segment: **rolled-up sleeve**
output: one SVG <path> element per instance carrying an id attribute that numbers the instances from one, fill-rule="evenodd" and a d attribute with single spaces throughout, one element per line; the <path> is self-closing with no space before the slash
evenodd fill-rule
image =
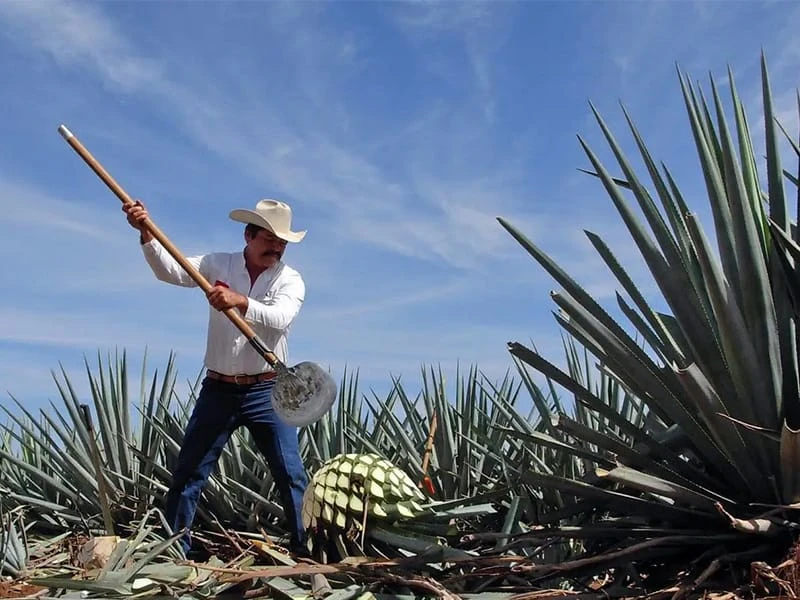
<path id="1" fill-rule="evenodd" d="M 288 328 L 298 314 L 304 301 L 305 295 L 305 285 L 300 275 L 296 273 L 286 277 L 286 281 L 282 283 L 273 297 L 266 301 L 260 301 L 253 298 L 248 298 L 248 306 L 244 316 L 247 321 L 277 330 L 284 330 Z"/>
<path id="2" fill-rule="evenodd" d="M 197 287 L 197 284 L 184 269 L 163 246 L 158 240 L 154 239 L 142 245 L 142 249 L 146 261 L 158 279 L 165 282 L 184 287 Z M 209 275 L 205 271 L 205 255 L 186 257 L 187 261 L 206 277 Z"/>

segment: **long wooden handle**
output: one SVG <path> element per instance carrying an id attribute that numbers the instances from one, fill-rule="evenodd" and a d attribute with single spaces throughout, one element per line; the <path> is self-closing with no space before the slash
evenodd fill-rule
<path id="1" fill-rule="evenodd" d="M 126 192 L 64 124 L 59 126 L 58 131 L 66 141 L 122 202 L 124 205 L 133 204 L 134 200 Z M 206 279 L 185 257 L 181 252 L 156 225 L 149 217 L 144 221 L 143 225 L 162 245 L 207 295 L 214 288 Z M 283 366 L 275 354 L 269 350 L 239 313 L 233 308 L 228 308 L 223 311 L 233 323 L 247 338 L 250 343 L 264 358 L 272 366 Z"/>

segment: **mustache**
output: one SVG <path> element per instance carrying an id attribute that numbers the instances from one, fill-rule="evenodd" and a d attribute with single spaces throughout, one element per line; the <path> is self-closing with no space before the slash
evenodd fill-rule
<path id="1" fill-rule="evenodd" d="M 270 256 L 274 256 L 279 258 L 282 254 L 281 252 L 277 251 L 267 251 L 261 254 L 264 257 Z"/>

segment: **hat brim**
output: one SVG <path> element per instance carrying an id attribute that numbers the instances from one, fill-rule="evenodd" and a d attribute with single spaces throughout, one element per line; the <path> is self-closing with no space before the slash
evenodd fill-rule
<path id="1" fill-rule="evenodd" d="M 246 209 L 236 209 L 230 212 L 229 217 L 235 221 L 247 224 L 253 224 L 266 229 L 273 233 L 277 237 L 286 241 L 296 243 L 301 241 L 306 236 L 306 230 L 299 231 L 283 230 L 276 230 L 269 221 L 264 218 L 259 214 L 254 211 Z"/>

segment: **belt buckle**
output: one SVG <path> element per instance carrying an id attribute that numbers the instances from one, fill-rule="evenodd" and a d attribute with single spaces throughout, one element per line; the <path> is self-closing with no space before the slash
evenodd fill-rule
<path id="1" fill-rule="evenodd" d="M 246 377 L 246 375 L 235 374 L 233 377 L 234 383 L 237 385 L 243 385 L 243 383 L 240 383 L 239 380 L 240 377 Z"/>

